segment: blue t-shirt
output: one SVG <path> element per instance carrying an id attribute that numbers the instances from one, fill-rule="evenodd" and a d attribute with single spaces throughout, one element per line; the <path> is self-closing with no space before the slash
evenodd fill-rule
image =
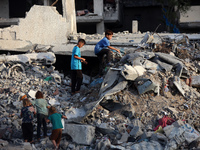
<path id="1" fill-rule="evenodd" d="M 106 47 L 110 46 L 110 44 L 109 40 L 105 37 L 97 43 L 95 47 L 95 50 L 94 51 L 96 56 L 103 48 L 108 48 Z"/>
<path id="2" fill-rule="evenodd" d="M 58 129 L 63 128 L 62 122 L 61 121 L 62 115 L 57 113 L 55 113 L 51 115 L 47 118 L 51 121 L 53 128 L 54 129 Z"/>
<path id="3" fill-rule="evenodd" d="M 81 61 L 82 60 L 74 58 L 74 55 L 78 55 L 76 56 L 81 57 L 81 55 L 80 48 L 77 46 L 76 45 L 73 49 L 72 53 L 71 62 L 71 70 L 82 70 L 82 66 Z"/>

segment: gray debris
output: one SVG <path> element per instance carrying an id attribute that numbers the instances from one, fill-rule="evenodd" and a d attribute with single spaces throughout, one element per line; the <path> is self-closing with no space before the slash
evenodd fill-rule
<path id="1" fill-rule="evenodd" d="M 65 125 L 65 129 L 64 129 L 63 133 L 65 133 L 71 136 L 74 142 L 76 142 L 78 144 L 90 145 L 94 139 L 95 133 L 95 127 L 89 125 L 85 125 L 71 124 L 66 123 Z"/>

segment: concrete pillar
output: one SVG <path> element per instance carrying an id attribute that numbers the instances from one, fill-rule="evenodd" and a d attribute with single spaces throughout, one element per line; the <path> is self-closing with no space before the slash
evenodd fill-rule
<path id="1" fill-rule="evenodd" d="M 50 0 L 44 0 L 44 6 L 50 6 Z"/>
<path id="2" fill-rule="evenodd" d="M 69 21 L 70 26 L 69 29 L 70 33 L 77 33 L 76 19 L 75 4 L 75 0 L 62 0 L 63 10 L 63 17 L 65 17 L 67 21 Z"/>
<path id="3" fill-rule="evenodd" d="M 9 18 L 9 0 L 0 0 L 0 18 Z"/>
<path id="4" fill-rule="evenodd" d="M 103 0 L 93 0 L 94 4 L 94 13 L 99 15 L 100 16 L 104 17 L 103 16 L 103 12 L 104 14 L 103 9 Z M 100 21 L 102 22 L 96 24 L 96 29 L 97 33 L 102 34 L 104 32 L 105 28 L 104 24 L 104 20 Z"/>
<path id="5" fill-rule="evenodd" d="M 102 22 L 96 24 L 96 32 L 100 34 L 104 34 L 102 33 L 106 30 L 105 29 L 104 21 L 100 21 Z"/>
<path id="6" fill-rule="evenodd" d="M 132 23 L 132 33 L 137 33 L 138 31 L 138 21 L 137 20 L 133 20 Z"/>

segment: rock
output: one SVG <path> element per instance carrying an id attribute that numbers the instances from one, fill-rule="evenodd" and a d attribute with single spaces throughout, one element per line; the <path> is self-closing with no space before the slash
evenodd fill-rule
<path id="1" fill-rule="evenodd" d="M 132 128 L 130 133 L 130 137 L 131 136 L 135 138 L 143 134 L 142 127 L 143 129 L 143 126 L 141 122 L 142 121 L 137 120 L 139 119 L 135 119 L 132 121 L 132 125 L 130 125 Z"/>
<path id="2" fill-rule="evenodd" d="M 85 125 L 71 124 L 65 124 L 65 128 L 63 132 L 63 134 L 65 133 L 71 136 L 74 142 L 78 143 L 76 144 L 90 145 L 94 139 L 95 133 L 95 127 L 89 125 Z"/>
<path id="3" fill-rule="evenodd" d="M 192 81 L 191 82 L 193 87 L 200 87 L 200 75 L 196 75 L 198 76 L 192 76 L 191 79 Z"/>
<path id="4" fill-rule="evenodd" d="M 109 150 L 109 149 L 111 145 L 110 141 L 107 137 L 103 137 L 98 143 L 95 148 L 97 150 Z"/>
<path id="5" fill-rule="evenodd" d="M 0 139 L 0 148 L 3 147 L 7 146 L 9 143 L 7 141 Z"/>
<path id="6" fill-rule="evenodd" d="M 127 80 L 129 80 L 133 81 L 139 76 L 143 75 L 143 74 L 146 70 L 141 66 L 134 66 L 136 67 L 129 66 L 125 64 L 121 71 L 121 75 Z"/>
<path id="7" fill-rule="evenodd" d="M 163 150 L 164 148 L 156 141 L 152 141 L 148 142 L 144 141 L 143 142 L 136 144 L 135 144 L 132 146 L 131 147 L 132 150 L 141 150 L 139 149 L 146 150 Z"/>
<path id="8" fill-rule="evenodd" d="M 84 84 L 88 84 L 89 86 L 90 82 L 90 76 L 88 76 L 84 74 L 83 75 L 83 82 Z"/>

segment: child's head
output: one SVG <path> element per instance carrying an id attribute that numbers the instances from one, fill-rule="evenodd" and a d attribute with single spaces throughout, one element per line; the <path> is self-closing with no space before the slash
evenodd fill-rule
<path id="1" fill-rule="evenodd" d="M 31 101 L 27 99 L 23 99 L 23 107 L 26 107 L 32 105 Z"/>
<path id="2" fill-rule="evenodd" d="M 41 91 L 37 91 L 35 95 L 36 99 L 39 99 L 43 98 L 43 93 Z"/>
<path id="3" fill-rule="evenodd" d="M 49 108 L 49 113 L 50 115 L 56 113 L 57 113 L 56 108 L 52 106 Z"/>
<path id="4" fill-rule="evenodd" d="M 21 93 L 20 100 L 22 100 L 27 99 L 27 95 L 26 95 L 23 93 Z"/>
<path id="5" fill-rule="evenodd" d="M 111 40 L 113 35 L 113 32 L 110 30 L 106 30 L 105 35 L 105 37 L 109 40 Z"/>
<path id="6" fill-rule="evenodd" d="M 86 43 L 84 39 L 79 39 L 78 44 L 77 44 L 79 48 L 83 47 Z"/>

